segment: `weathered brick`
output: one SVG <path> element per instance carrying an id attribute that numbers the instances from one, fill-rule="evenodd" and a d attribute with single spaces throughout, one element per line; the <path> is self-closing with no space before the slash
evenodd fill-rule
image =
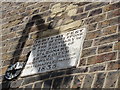
<path id="1" fill-rule="evenodd" d="M 105 64 L 100 64 L 98 65 L 90 66 L 90 72 L 103 71 L 105 70 Z"/>
<path id="2" fill-rule="evenodd" d="M 120 32 L 120 25 L 118 25 L 118 32 Z"/>
<path id="3" fill-rule="evenodd" d="M 42 83 L 44 82 L 38 82 L 34 84 L 34 88 L 41 88 L 42 87 Z"/>
<path id="4" fill-rule="evenodd" d="M 84 8 L 82 7 L 81 7 L 77 9 L 77 13 L 82 13 Z"/>
<path id="5" fill-rule="evenodd" d="M 97 57 L 97 61 L 95 62 L 99 63 L 112 60 L 115 60 L 116 58 L 117 53 L 116 52 L 112 52 L 110 53 L 99 55 Z"/>
<path id="6" fill-rule="evenodd" d="M 118 41 L 120 37 L 120 33 L 118 33 L 113 35 L 105 37 L 104 37 L 97 39 L 95 39 L 94 45 L 96 45 L 94 46 L 104 44 L 108 43 Z"/>
<path id="7" fill-rule="evenodd" d="M 86 59 L 84 58 L 80 60 L 80 62 L 79 66 L 85 66 L 86 64 Z"/>
<path id="8" fill-rule="evenodd" d="M 120 60 L 116 61 L 108 62 L 107 70 L 113 70 L 120 69 Z"/>
<path id="9" fill-rule="evenodd" d="M 15 37 L 15 33 L 13 32 L 14 33 L 10 33 L 6 35 L 2 36 L 2 40 L 5 41 L 3 40 L 14 38 Z"/>
<path id="10" fill-rule="evenodd" d="M 44 84 L 43 88 L 50 89 L 52 84 L 52 80 L 46 80 L 44 83 Z"/>
<path id="11" fill-rule="evenodd" d="M 100 14 L 102 15 L 99 15 L 85 19 L 84 24 L 91 24 L 97 22 L 103 21 L 104 20 L 106 15 L 104 14 Z"/>
<path id="12" fill-rule="evenodd" d="M 110 18 L 115 17 L 120 15 L 120 9 L 115 10 L 110 12 L 108 12 L 107 17 L 108 18 Z"/>
<path id="13" fill-rule="evenodd" d="M 2 59 L 5 60 L 10 60 L 13 56 L 13 52 L 7 52 L 9 53 L 2 54 Z"/>
<path id="14" fill-rule="evenodd" d="M 96 22 L 95 24 L 91 24 L 87 26 L 87 30 L 90 31 L 96 30 L 97 24 Z"/>
<path id="15" fill-rule="evenodd" d="M 54 79 L 54 80 L 52 88 L 56 89 L 60 89 L 63 79 L 61 76 L 60 78 L 58 78 Z"/>
<path id="16" fill-rule="evenodd" d="M 11 60 L 10 62 L 10 60 L 7 60 L 3 62 L 2 65 L 5 66 L 10 65 Z"/>
<path id="17" fill-rule="evenodd" d="M 65 71 L 61 71 L 57 72 L 52 72 L 50 76 L 51 77 L 55 77 L 60 76 L 65 74 Z"/>
<path id="18" fill-rule="evenodd" d="M 74 21 L 73 20 L 71 17 L 67 17 L 63 20 L 62 24 L 65 25 L 63 24 L 67 24 Z"/>
<path id="19" fill-rule="evenodd" d="M 119 75 L 117 71 L 115 72 L 109 72 L 106 78 L 105 88 L 112 88 L 110 87 L 115 88 L 116 82 L 118 78 Z"/>
<path id="20" fill-rule="evenodd" d="M 89 57 L 87 61 L 87 65 L 96 64 L 97 58 L 97 56 L 91 56 L 93 57 Z"/>
<path id="21" fill-rule="evenodd" d="M 27 89 L 32 90 L 34 89 L 32 89 L 33 85 L 34 84 L 30 84 L 30 85 L 25 86 L 24 90 L 29 90 Z"/>
<path id="22" fill-rule="evenodd" d="M 31 77 L 27 77 L 24 80 L 22 84 L 23 85 L 29 84 L 34 82 L 39 81 L 50 77 L 49 76 L 47 76 L 47 74 L 44 75 L 32 76 Z M 49 75 L 50 75 L 50 74 Z"/>
<path id="23" fill-rule="evenodd" d="M 87 12 L 77 15 L 70 17 L 75 21 L 76 20 L 80 20 L 86 18 L 87 18 L 87 16 L 88 12 Z"/>
<path id="24" fill-rule="evenodd" d="M 90 10 L 94 8 L 100 7 L 108 4 L 107 2 L 94 2 L 96 3 L 92 3 L 86 6 L 85 11 Z"/>
<path id="25" fill-rule="evenodd" d="M 76 77 L 75 75 L 74 81 L 72 87 L 73 88 L 78 88 L 76 89 L 81 88 L 81 85 L 83 81 L 84 75 L 77 75 Z"/>
<path id="26" fill-rule="evenodd" d="M 23 79 L 19 79 L 21 80 L 12 81 L 10 87 L 12 88 L 16 88 L 20 87 L 22 82 L 23 82 Z"/>
<path id="27" fill-rule="evenodd" d="M 52 3 L 50 7 L 51 9 L 56 8 L 61 6 L 61 3 Z"/>
<path id="28" fill-rule="evenodd" d="M 0 74 L 1 75 L 5 74 L 6 70 L 7 70 L 8 66 L 6 66 L 2 68 L 1 67 Z"/>
<path id="29" fill-rule="evenodd" d="M 83 87 L 81 88 L 91 88 L 92 82 L 93 82 L 94 74 L 87 74 L 85 77 L 85 79 L 83 83 Z"/>
<path id="30" fill-rule="evenodd" d="M 0 81 L 1 83 L 4 77 L 3 75 L 0 75 Z"/>
<path id="31" fill-rule="evenodd" d="M 84 40 L 83 48 L 86 48 L 91 47 L 93 40 L 86 40 L 85 42 Z"/>
<path id="32" fill-rule="evenodd" d="M 2 48 L 2 53 L 6 53 L 9 49 L 11 47 L 6 46 Z"/>
<path id="33" fill-rule="evenodd" d="M 116 42 L 114 46 L 114 50 L 120 50 L 120 42 L 118 42 L 120 41 Z"/>
<path id="34" fill-rule="evenodd" d="M 9 81 L 5 81 L 3 82 L 2 83 L 2 89 L 5 90 L 3 89 L 8 89 L 10 86 L 10 82 Z"/>
<path id="35" fill-rule="evenodd" d="M 85 57 L 96 54 L 96 48 L 90 48 L 88 49 L 84 49 L 82 52 L 82 57 Z"/>
<path id="36" fill-rule="evenodd" d="M 118 59 L 120 59 L 120 51 L 118 51 Z"/>
<path id="37" fill-rule="evenodd" d="M 45 17 L 51 14 L 51 11 L 47 10 L 49 11 L 46 11 L 40 14 L 41 17 Z"/>
<path id="38" fill-rule="evenodd" d="M 62 31 L 76 27 L 79 27 L 82 23 L 82 21 L 80 20 L 73 22 L 66 25 L 61 26 L 60 30 Z"/>
<path id="39" fill-rule="evenodd" d="M 20 55 L 19 57 L 19 61 L 25 61 L 27 59 L 27 55 Z"/>
<path id="40" fill-rule="evenodd" d="M 116 26 L 111 26 L 103 29 L 102 35 L 107 35 L 111 34 L 116 33 L 117 30 L 117 26 L 115 25 Z"/>
<path id="41" fill-rule="evenodd" d="M 20 20 L 16 20 L 10 23 L 8 23 L 4 25 L 2 25 L 2 29 L 9 28 L 18 24 L 22 21 Z"/>
<path id="42" fill-rule="evenodd" d="M 78 68 L 68 69 L 66 72 L 66 74 L 70 74 L 77 73 L 84 73 L 88 72 L 88 67 L 80 67 L 82 68 Z"/>
<path id="43" fill-rule="evenodd" d="M 73 76 L 66 76 L 68 77 L 64 77 L 63 84 L 62 83 L 61 88 L 70 88 L 71 84 L 73 80 Z"/>
<path id="44" fill-rule="evenodd" d="M 70 6 L 69 4 L 66 8 L 66 11 L 77 7 L 77 5 L 70 4 Z"/>
<path id="45" fill-rule="evenodd" d="M 110 4 L 104 7 L 104 11 L 106 12 L 112 10 L 119 8 L 120 8 L 120 2 L 116 2 L 118 3 Z"/>
<path id="46" fill-rule="evenodd" d="M 49 6 L 46 6 L 46 5 L 42 7 L 40 11 L 41 12 L 43 12 L 49 9 Z"/>
<path id="47" fill-rule="evenodd" d="M 30 39 L 25 42 L 25 46 L 24 47 L 32 46 L 34 41 L 31 39 Z"/>
<path id="48" fill-rule="evenodd" d="M 96 30 L 98 31 L 88 32 L 86 35 L 86 40 L 93 39 L 101 36 L 102 33 L 101 30 Z"/>
<path id="49" fill-rule="evenodd" d="M 119 24 L 120 22 L 120 17 L 115 17 L 117 18 L 111 18 L 113 19 L 106 20 L 102 22 L 98 23 L 98 28 L 102 28 L 112 25 Z"/>
<path id="50" fill-rule="evenodd" d="M 106 73 L 98 73 L 96 79 L 94 83 L 94 86 L 92 87 L 97 88 L 102 88 L 103 86 L 104 81 L 105 79 Z"/>
<path id="51" fill-rule="evenodd" d="M 0 90 L 2 90 L 2 83 L 0 81 Z"/>
<path id="52" fill-rule="evenodd" d="M 92 2 L 75 2 L 74 6 L 75 5 L 79 6 L 83 6 Z"/>
<path id="53" fill-rule="evenodd" d="M 101 53 L 108 52 L 112 51 L 113 45 L 111 44 L 107 45 L 106 45 L 98 47 L 98 53 Z"/>
<path id="54" fill-rule="evenodd" d="M 57 7 L 52 9 L 51 8 L 51 12 L 54 14 L 62 12 L 65 10 L 65 7 Z"/>
<path id="55" fill-rule="evenodd" d="M 96 9 L 91 11 L 90 12 L 88 16 L 90 17 L 91 16 L 97 15 L 102 13 L 102 8 L 98 8 L 100 9 Z"/>
<path id="56" fill-rule="evenodd" d="M 68 16 L 72 16 L 76 14 L 77 13 L 77 9 L 73 9 L 69 10 L 67 14 Z"/>

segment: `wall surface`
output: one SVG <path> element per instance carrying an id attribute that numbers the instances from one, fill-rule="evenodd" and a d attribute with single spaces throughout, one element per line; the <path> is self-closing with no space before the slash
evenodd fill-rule
<path id="1" fill-rule="evenodd" d="M 0 75 L 0 81 L 2 84 L 3 88 L 8 88 L 6 87 L 13 88 L 116 88 L 120 87 L 120 41 L 119 43 L 120 37 L 120 2 L 114 2 L 57 2 L 27 2 L 29 3 L 21 2 L 2 2 L 2 10 L 1 8 L 2 15 L 1 22 L 2 28 L 2 36 L 0 36 L 0 39 L 2 39 L 0 50 L 2 50 L 2 53 L 0 53 L 2 56 L 0 68 L 1 68 Z M 77 29 L 82 27 L 87 28 L 87 32 L 86 37 L 84 41 L 83 48 L 81 55 L 79 67 L 75 68 L 71 68 L 44 73 L 21 78 L 21 76 L 11 81 L 7 81 L 3 78 L 8 66 L 18 61 L 24 61 L 28 58 L 28 54 L 33 44 L 36 39 L 50 36 L 59 34 L 63 32 Z"/>

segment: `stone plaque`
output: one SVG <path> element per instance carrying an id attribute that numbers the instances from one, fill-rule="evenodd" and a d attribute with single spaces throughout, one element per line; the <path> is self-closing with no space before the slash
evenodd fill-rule
<path id="1" fill-rule="evenodd" d="M 75 66 L 77 66 L 78 62 L 80 58 L 80 54 L 82 47 L 86 32 L 86 29 L 84 28 L 83 28 L 75 30 L 66 32 L 58 35 L 52 36 L 45 38 L 36 40 L 34 45 L 33 46 L 27 62 L 26 65 L 21 74 L 21 76 L 33 75 L 34 74 L 42 73 L 50 71 L 62 69 L 69 68 Z"/>

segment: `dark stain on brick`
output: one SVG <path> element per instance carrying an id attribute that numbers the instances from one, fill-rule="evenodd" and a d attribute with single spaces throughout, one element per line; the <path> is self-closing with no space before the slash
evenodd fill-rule
<path id="1" fill-rule="evenodd" d="M 44 82 L 38 82 L 34 84 L 34 88 L 39 88 L 41 90 L 42 84 Z"/>
<path id="2" fill-rule="evenodd" d="M 88 13 L 89 12 L 87 12 L 74 16 L 70 17 L 75 21 L 76 20 L 80 20 L 86 18 Z"/>
<path id="3" fill-rule="evenodd" d="M 83 83 L 83 88 L 91 88 L 92 82 L 93 82 L 94 74 L 89 74 L 85 76 L 85 79 Z"/>
<path id="4" fill-rule="evenodd" d="M 103 37 L 99 39 L 95 39 L 95 41 L 94 45 L 99 45 L 112 42 L 114 41 L 118 41 L 120 38 L 120 33 L 116 33 L 118 34 L 110 35 L 112 36 Z"/>
<path id="5" fill-rule="evenodd" d="M 70 86 L 74 76 L 66 76 L 68 77 L 64 77 L 63 83 L 61 87 L 62 88 L 70 88 Z"/>
<path id="6" fill-rule="evenodd" d="M 48 90 L 50 90 L 52 82 L 52 80 L 46 80 L 44 83 L 43 89 L 44 88 Z"/>
<path id="7" fill-rule="evenodd" d="M 102 88 L 104 83 L 104 81 L 106 74 L 104 73 L 98 73 L 94 84 L 94 88 Z"/>
<path id="8" fill-rule="evenodd" d="M 100 71 L 104 71 L 105 69 L 105 64 L 100 64 L 102 65 L 98 65 L 92 66 L 90 68 L 90 72 Z"/>
<path id="9" fill-rule="evenodd" d="M 112 44 L 108 45 L 100 46 L 98 49 L 98 53 L 100 53 L 112 51 L 112 49 L 113 45 Z"/>
<path id="10" fill-rule="evenodd" d="M 66 74 L 70 74 L 77 73 L 84 73 L 88 71 L 88 67 L 83 67 L 85 68 L 78 68 L 68 69 L 66 72 Z"/>
<path id="11" fill-rule="evenodd" d="M 65 74 L 65 71 L 58 71 L 56 72 L 52 72 L 50 77 L 53 77 L 60 76 Z"/>
<path id="12" fill-rule="evenodd" d="M 92 16 L 97 15 L 101 13 L 102 13 L 102 8 L 100 8 L 95 10 L 94 10 L 89 13 L 89 17 Z"/>
<path id="13" fill-rule="evenodd" d="M 63 77 L 58 78 L 54 79 L 54 80 L 52 88 L 56 89 L 60 89 L 62 83 Z"/>

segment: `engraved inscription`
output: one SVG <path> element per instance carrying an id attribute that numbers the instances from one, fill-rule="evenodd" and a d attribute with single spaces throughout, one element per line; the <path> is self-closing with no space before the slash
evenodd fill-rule
<path id="1" fill-rule="evenodd" d="M 83 41 L 85 37 L 85 32 L 86 32 L 85 28 L 83 28 L 81 29 L 75 30 L 64 33 L 58 35 L 52 36 L 45 38 L 36 40 L 34 44 L 29 57 L 26 65 L 21 75 L 22 76 L 30 75 L 50 71 L 61 69 L 72 67 L 77 65 L 78 60 L 80 57 L 80 53 L 81 47 L 83 43 Z"/>

